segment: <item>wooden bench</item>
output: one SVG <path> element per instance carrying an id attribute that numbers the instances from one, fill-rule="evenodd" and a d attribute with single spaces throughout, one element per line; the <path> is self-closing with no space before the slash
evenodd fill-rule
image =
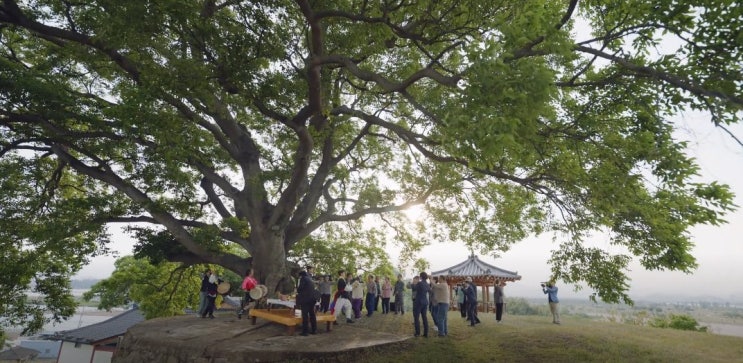
<path id="1" fill-rule="evenodd" d="M 297 317 L 294 313 L 294 309 L 250 309 L 249 315 L 254 326 L 257 322 L 257 318 L 260 318 L 287 326 L 287 335 L 294 335 L 296 326 L 301 325 L 302 321 L 301 317 Z M 326 322 L 326 330 L 327 332 L 331 331 L 331 326 L 336 320 L 334 315 L 330 314 L 317 314 L 316 316 L 318 324 L 322 322 Z"/>

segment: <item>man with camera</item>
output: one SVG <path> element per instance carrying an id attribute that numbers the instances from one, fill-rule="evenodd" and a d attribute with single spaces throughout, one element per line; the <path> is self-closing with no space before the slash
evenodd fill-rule
<path id="1" fill-rule="evenodd" d="M 560 324 L 559 307 L 559 300 L 557 296 L 558 288 L 555 286 L 553 281 L 541 283 L 543 293 L 548 295 L 548 300 L 551 312 L 553 316 L 553 324 Z"/>

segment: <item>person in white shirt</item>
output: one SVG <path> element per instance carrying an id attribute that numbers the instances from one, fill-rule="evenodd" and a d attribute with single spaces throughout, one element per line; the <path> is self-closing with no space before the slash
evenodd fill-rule
<path id="1" fill-rule="evenodd" d="M 438 305 L 436 311 L 438 315 L 436 321 L 438 325 L 438 336 L 448 336 L 448 327 L 447 320 L 450 301 L 450 295 L 449 286 L 443 276 L 439 276 L 437 283 L 432 286 L 433 295 Z"/>
<path id="2" fill-rule="evenodd" d="M 350 299 L 352 288 L 351 284 L 347 284 L 344 282 L 343 290 L 339 291 L 338 299 L 336 301 L 334 307 L 334 312 L 336 321 L 333 325 L 337 325 L 337 321 L 341 314 L 345 311 L 346 319 L 346 323 L 354 323 L 352 316 L 352 307 Z"/>

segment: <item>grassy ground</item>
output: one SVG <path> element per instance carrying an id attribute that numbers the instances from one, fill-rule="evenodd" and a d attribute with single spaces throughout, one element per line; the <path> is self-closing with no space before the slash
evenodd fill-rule
<path id="1" fill-rule="evenodd" d="M 364 358 L 364 362 L 532 362 L 743 362 L 743 338 L 717 335 L 705 333 L 656 328 L 619 323 L 599 322 L 594 320 L 564 315 L 562 325 L 551 324 L 551 317 L 541 316 L 505 316 L 502 324 L 496 324 L 493 314 L 480 314 L 481 324 L 470 328 L 457 312 L 449 312 L 449 337 L 439 338 L 433 330 L 429 331 L 430 338 L 417 337 L 400 346 L 380 348 L 376 353 Z M 376 313 L 370 318 L 363 316 L 356 324 L 360 327 L 404 335 L 413 335 L 412 314 L 408 312 L 402 316 L 392 314 L 384 315 Z M 342 333 L 342 327 L 335 331 Z"/>

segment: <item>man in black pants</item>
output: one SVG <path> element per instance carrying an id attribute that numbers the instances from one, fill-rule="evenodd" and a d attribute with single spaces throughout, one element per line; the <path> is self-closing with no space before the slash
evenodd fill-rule
<path id="1" fill-rule="evenodd" d="M 470 326 L 474 326 L 476 324 L 481 322 L 477 316 L 477 289 L 473 282 L 471 277 L 467 277 L 465 285 L 465 295 L 468 309 L 467 318 L 470 322 Z"/>
<path id="2" fill-rule="evenodd" d="M 297 299 L 296 303 L 300 306 L 302 319 L 302 336 L 306 336 L 308 335 L 309 326 L 311 326 L 311 330 L 309 333 L 316 334 L 317 328 L 317 322 L 315 310 L 315 305 L 316 301 L 313 294 L 314 288 L 314 283 L 309 274 L 305 271 L 301 271 L 299 274 L 300 279 L 298 288 L 297 289 Z"/>
<path id="3" fill-rule="evenodd" d="M 495 283 L 494 290 L 494 299 L 496 311 L 496 319 L 497 323 L 502 323 L 502 314 L 503 314 L 505 298 L 504 291 L 505 282 L 501 281 Z"/>

